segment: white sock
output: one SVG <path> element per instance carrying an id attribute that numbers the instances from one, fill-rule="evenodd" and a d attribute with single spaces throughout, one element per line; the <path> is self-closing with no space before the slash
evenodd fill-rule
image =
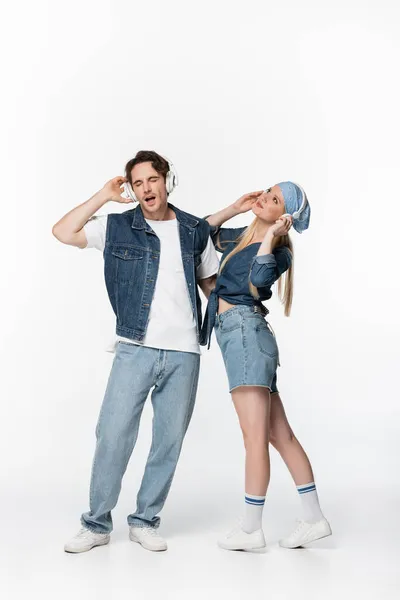
<path id="1" fill-rule="evenodd" d="M 303 517 L 305 521 L 310 523 L 314 523 L 324 518 L 323 514 L 320 507 L 318 496 L 316 489 L 315 482 L 310 483 L 298 486 L 297 487 L 301 500 L 303 512 Z"/>
<path id="2" fill-rule="evenodd" d="M 262 516 L 265 500 L 265 496 L 256 496 L 245 493 L 245 514 L 243 523 L 242 528 L 246 533 L 251 533 L 257 530 L 262 528 Z"/>

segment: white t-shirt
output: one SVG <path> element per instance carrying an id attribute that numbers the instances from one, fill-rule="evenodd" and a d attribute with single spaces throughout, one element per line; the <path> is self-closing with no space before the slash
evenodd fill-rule
<path id="1" fill-rule="evenodd" d="M 118 341 L 125 341 L 153 348 L 188 352 L 201 353 L 197 339 L 196 322 L 193 313 L 182 261 L 178 224 L 177 219 L 165 221 L 155 221 L 145 219 L 160 240 L 160 254 L 159 269 L 149 316 L 148 326 L 143 343 L 136 342 L 130 339 L 117 336 L 108 350 L 114 352 Z M 105 246 L 107 222 L 107 215 L 92 217 L 86 224 L 84 229 L 88 244 L 85 248 L 95 248 L 103 252 Z M 205 279 L 217 273 L 219 266 L 219 261 L 211 239 L 209 237 L 207 245 L 201 256 L 201 260 L 196 272 L 196 279 Z"/>

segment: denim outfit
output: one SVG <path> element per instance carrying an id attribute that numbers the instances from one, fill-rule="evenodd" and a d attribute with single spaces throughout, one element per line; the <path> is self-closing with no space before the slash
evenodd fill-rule
<path id="1" fill-rule="evenodd" d="M 276 383 L 276 372 L 279 361 L 279 355 L 275 337 L 264 317 L 269 312 L 261 303 L 272 296 L 271 286 L 290 266 L 292 258 L 290 250 L 284 246 L 274 249 L 272 254 L 256 256 L 261 243 L 252 243 L 232 257 L 226 264 L 217 279 L 216 286 L 210 297 L 203 329 L 210 346 L 211 331 L 215 328 L 216 337 L 222 353 L 228 377 L 230 390 L 240 386 L 260 386 L 269 388 L 273 392 L 277 392 Z M 234 249 L 238 239 L 246 227 L 233 229 L 225 228 L 212 228 L 212 236 L 216 249 L 223 254 L 221 261 Z M 236 306 L 218 315 L 218 298 L 221 298 Z M 257 300 L 250 294 L 249 281 L 257 288 L 259 296 Z"/>
<path id="2" fill-rule="evenodd" d="M 160 520 L 157 515 L 162 509 L 171 485 L 185 435 L 193 411 L 198 381 L 200 355 L 195 353 L 150 348 L 127 342 L 119 342 L 116 352 L 96 430 L 97 440 L 90 487 L 90 510 L 82 515 L 82 525 L 97 533 L 109 533 L 112 529 L 111 512 L 118 500 L 122 479 L 135 444 L 144 403 L 150 391 L 154 411 L 152 444 L 138 496 L 136 512 L 128 517 L 128 525 L 158 527 Z M 116 334 L 139 342 L 144 339 L 156 283 L 160 253 L 160 240 L 145 221 L 140 205 L 133 210 L 108 216 L 105 248 L 104 252 L 106 285 L 111 303 L 117 318 Z M 178 221 L 184 271 L 199 339 L 201 324 L 201 303 L 197 288 L 195 272 L 208 241 L 210 230 L 209 224 L 170 205 Z"/>

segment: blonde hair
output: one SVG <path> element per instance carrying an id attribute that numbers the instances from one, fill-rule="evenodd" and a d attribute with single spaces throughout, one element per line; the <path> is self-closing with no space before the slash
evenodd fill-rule
<path id="1" fill-rule="evenodd" d="M 284 305 L 284 312 L 285 316 L 290 316 L 293 297 L 293 280 L 294 276 L 293 261 L 293 245 L 288 233 L 287 235 L 274 238 L 273 249 L 284 246 L 289 249 L 292 255 L 292 261 L 289 268 L 278 280 L 278 295 L 282 304 Z M 250 243 L 254 236 L 258 222 L 257 216 L 253 221 L 239 237 L 236 241 L 232 240 L 229 242 L 236 242 L 235 248 L 225 257 L 220 266 L 219 273 L 221 273 L 228 261 L 236 254 L 246 247 Z M 249 281 L 249 286 L 250 292 L 254 298 L 258 300 L 259 296 L 257 288 Z M 221 245 L 218 238 L 218 246 L 222 249 Z"/>

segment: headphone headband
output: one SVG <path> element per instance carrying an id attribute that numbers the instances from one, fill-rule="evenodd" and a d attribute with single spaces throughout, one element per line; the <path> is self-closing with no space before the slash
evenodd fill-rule
<path id="1" fill-rule="evenodd" d="M 297 183 L 293 182 L 300 190 L 302 194 L 302 202 L 300 208 L 292 215 L 294 219 L 298 219 L 301 215 L 305 208 L 307 203 L 307 197 L 305 192 L 301 185 Z"/>

